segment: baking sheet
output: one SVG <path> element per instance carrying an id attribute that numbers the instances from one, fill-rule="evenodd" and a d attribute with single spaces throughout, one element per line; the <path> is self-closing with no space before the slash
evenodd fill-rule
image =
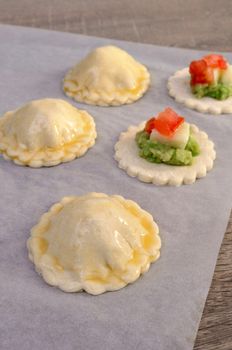
<path id="1" fill-rule="evenodd" d="M 3 350 L 24 349 L 69 350 L 73 349 L 142 350 L 192 350 L 199 322 L 212 277 L 218 253 L 228 220 L 231 206 L 232 115 L 218 116 L 203 115 L 187 109 L 170 98 L 166 88 L 167 78 L 178 69 L 184 67 L 193 59 L 201 56 L 202 52 L 116 41 L 91 37 L 9 26 L 0 26 L 0 114 L 17 107 L 32 99 L 51 97 L 63 98 L 72 102 L 62 94 L 61 80 L 67 70 L 94 47 L 111 43 L 120 46 L 148 66 L 152 76 L 152 87 L 141 100 L 131 105 L 110 108 L 90 106 L 71 102 L 79 108 L 85 109 L 95 117 L 98 134 L 97 143 L 83 158 L 51 168 L 33 169 L 17 166 L 0 158 L 0 267 L 0 292 L 1 308 L 0 343 Z M 47 285 L 35 271 L 27 257 L 26 242 L 31 228 L 51 205 L 67 195 L 79 195 L 91 191 L 96 191 L 122 195 L 135 201 L 153 215 L 159 226 L 162 242 L 161 258 L 136 282 L 119 291 L 108 293 L 95 297 L 82 293 L 68 294 Z M 191 185 L 179 187 L 158 187 L 140 182 L 119 169 L 113 158 L 113 148 L 120 132 L 127 129 L 128 125 L 137 124 L 157 113 L 166 106 L 170 106 L 207 132 L 216 145 L 217 157 L 213 170 L 204 178 Z M 225 54 L 227 58 L 232 62 L 232 54 Z"/>

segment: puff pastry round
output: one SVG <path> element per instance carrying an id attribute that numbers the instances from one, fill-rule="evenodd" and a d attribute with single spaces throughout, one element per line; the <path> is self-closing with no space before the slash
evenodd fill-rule
<path id="1" fill-rule="evenodd" d="M 41 217 L 38 224 L 32 228 L 30 237 L 27 242 L 30 260 L 35 264 L 36 271 L 40 274 L 48 284 L 58 287 L 66 292 L 77 292 L 82 290 L 95 295 L 108 291 L 117 290 L 138 279 L 141 273 L 145 273 L 149 268 L 151 263 L 159 258 L 161 244 L 158 227 L 150 214 L 143 210 L 134 202 L 117 195 L 108 196 L 102 193 L 90 193 L 83 196 L 64 197 L 60 202 L 52 206 L 49 211 Z"/>
<path id="2" fill-rule="evenodd" d="M 168 83 L 168 87 L 169 95 L 173 97 L 176 101 L 183 104 L 187 107 L 198 111 L 202 113 L 207 113 L 216 115 L 232 113 L 232 97 L 230 97 L 225 100 L 218 100 L 208 97 L 204 97 L 200 99 L 194 96 L 191 90 L 190 83 L 190 79 L 189 68 L 185 68 L 177 72 L 169 78 Z"/>
<path id="3" fill-rule="evenodd" d="M 79 110 L 65 101 L 60 99 L 48 99 L 35 100 L 21 107 L 16 110 L 7 112 L 0 120 L 0 151 L 5 159 L 11 159 L 17 164 L 33 167 L 52 166 L 56 165 L 62 162 L 67 162 L 83 155 L 88 149 L 94 145 L 96 136 L 95 124 L 93 118 L 85 111 Z"/>
<path id="4" fill-rule="evenodd" d="M 106 46 L 97 48 L 93 51 L 79 63 L 70 70 L 65 76 L 63 86 L 64 91 L 68 96 L 73 98 L 77 101 L 93 105 L 108 106 L 114 106 L 132 103 L 142 97 L 148 88 L 150 81 L 150 75 L 147 69 L 126 52 L 118 47 L 112 46 Z"/>
<path id="5" fill-rule="evenodd" d="M 214 160 L 216 155 L 213 142 L 208 139 L 208 135 L 204 132 L 199 130 L 197 126 L 193 124 L 190 124 L 190 129 L 192 134 L 200 147 L 201 154 L 195 157 L 192 165 L 184 166 L 176 166 L 172 165 L 151 163 L 139 156 L 139 150 L 135 140 L 136 133 L 144 129 L 146 123 L 144 122 L 137 126 L 132 126 L 125 132 L 121 133 L 119 140 L 115 146 L 115 158 L 118 162 L 119 167 L 125 170 L 129 176 L 136 177 L 141 181 L 158 185 L 168 185 L 179 186 L 183 184 L 191 184 L 195 182 L 197 178 L 206 177 L 206 173 L 212 169 Z"/>

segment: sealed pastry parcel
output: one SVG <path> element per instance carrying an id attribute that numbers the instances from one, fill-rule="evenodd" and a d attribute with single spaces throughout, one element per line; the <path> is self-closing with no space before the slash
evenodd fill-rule
<path id="1" fill-rule="evenodd" d="M 217 116 L 194 111 L 177 102 L 168 95 L 167 83 L 170 76 L 187 65 L 193 60 L 202 56 L 202 52 L 154 46 L 31 29 L 1 26 L 0 39 L 1 80 L 0 111 L 1 116 L 33 100 L 48 98 L 63 99 L 81 110 L 86 110 L 93 118 L 96 125 L 97 138 L 94 146 L 81 157 L 55 166 L 36 168 L 20 166 L 0 156 L 0 176 L 1 186 L 0 209 L 1 214 L 0 233 L 1 334 L 1 348 L 5 350 L 22 349 L 60 349 L 154 350 L 192 350 L 205 301 L 207 296 L 221 243 L 225 232 L 231 208 L 232 114 Z M 45 283 L 29 260 L 26 245 L 31 229 L 45 212 L 64 197 L 81 196 L 93 192 L 118 195 L 136 202 L 143 209 L 152 215 L 159 228 L 162 244 L 159 260 L 150 266 L 149 271 L 134 282 L 116 291 L 107 292 L 96 296 L 82 292 L 66 293 Z M 214 144 L 217 157 L 210 172 L 192 184 L 176 187 L 142 182 L 136 177 L 129 176 L 118 164 L 114 157 L 114 148 L 121 134 L 131 126 L 140 124 L 156 115 L 166 107 L 171 107 L 187 121 L 205 132 Z M 132 104 L 106 107 L 81 103 L 66 96 L 63 91 L 63 80 L 68 71 L 96 48 L 105 45 L 115 45 L 124 50 L 149 70 L 151 80 L 149 88 L 143 97 Z M 109 232 L 110 221 L 105 214 L 100 230 Z M 225 54 L 226 58 L 232 62 L 232 54 Z"/>

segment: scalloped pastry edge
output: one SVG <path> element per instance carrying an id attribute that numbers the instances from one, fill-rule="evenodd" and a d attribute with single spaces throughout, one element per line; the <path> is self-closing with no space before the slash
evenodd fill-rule
<path id="1" fill-rule="evenodd" d="M 75 82 L 71 78 L 73 69 L 69 70 L 65 76 L 63 80 L 63 90 L 66 95 L 74 99 L 75 101 L 91 105 L 104 106 L 118 106 L 126 104 L 130 104 L 136 101 L 142 97 L 148 89 L 150 82 L 150 74 L 145 66 L 142 66 L 143 75 L 137 86 L 134 90 L 139 90 L 135 93 L 131 92 L 131 90 L 127 90 L 127 93 L 122 94 L 118 92 L 112 92 L 112 94 L 108 94 L 103 91 L 93 91 L 86 89 L 78 90 Z"/>
<path id="2" fill-rule="evenodd" d="M 183 184 L 193 184 L 197 178 L 205 177 L 208 171 L 212 169 L 214 160 L 216 159 L 216 153 L 214 149 L 214 143 L 208 139 L 208 135 L 204 132 L 199 130 L 197 126 L 193 124 L 190 124 L 191 130 L 194 134 L 204 140 L 204 143 L 198 141 L 202 152 L 203 151 L 207 151 L 206 161 L 202 164 L 199 163 L 199 159 L 200 155 L 195 158 L 195 163 L 190 166 L 177 166 L 151 163 L 138 156 L 138 147 L 135 142 L 134 146 L 136 149 L 136 159 L 140 159 L 144 166 L 148 169 L 152 164 L 152 175 L 147 174 L 148 170 L 144 169 L 144 167 L 136 167 L 133 163 L 133 159 L 130 163 L 123 157 L 124 153 L 121 149 L 122 142 L 129 137 L 129 138 L 134 140 L 136 133 L 144 129 L 145 125 L 145 122 L 143 122 L 137 126 L 130 126 L 127 131 L 120 134 L 119 141 L 115 145 L 115 153 L 114 157 L 118 164 L 119 168 L 125 170 L 128 175 L 132 177 L 137 177 L 140 181 L 157 185 L 162 185 L 179 186 Z M 165 172 L 158 168 L 161 167 L 168 170 L 172 170 L 169 176 L 162 176 Z M 176 167 L 178 173 L 181 168 L 183 171 L 182 175 L 176 174 L 174 171 Z M 198 169 L 193 168 L 198 160 Z M 134 158 L 134 154 L 130 155 Z M 187 172 L 183 170 L 187 168 Z M 168 174 L 167 170 L 166 174 Z"/>
<path id="3" fill-rule="evenodd" d="M 203 97 L 202 99 L 198 99 L 190 92 L 186 91 L 186 96 L 184 97 L 177 87 L 177 84 L 183 88 L 183 84 L 188 82 L 187 78 L 189 77 L 188 68 L 185 68 L 178 71 L 168 79 L 167 87 L 170 96 L 172 97 L 178 102 L 184 105 L 189 108 L 197 111 L 203 113 L 207 113 L 217 115 L 224 114 L 228 114 L 232 113 L 232 96 L 223 101 L 219 101 L 209 97 Z M 228 105 L 228 99 L 231 103 Z"/>
<path id="4" fill-rule="evenodd" d="M 83 117 L 86 125 L 87 131 L 81 135 L 78 136 L 77 140 L 71 143 L 67 144 L 55 149 L 50 148 L 45 150 L 41 149 L 36 151 L 31 151 L 19 146 L 18 148 L 12 147 L 10 141 L 8 142 L 7 138 L 1 130 L 1 125 L 4 120 L 4 115 L 0 120 L 0 154 L 2 153 L 4 159 L 13 161 L 16 165 L 27 166 L 34 168 L 47 167 L 55 166 L 61 163 L 69 162 L 84 155 L 90 147 L 91 148 L 95 143 L 95 140 L 97 136 L 95 123 L 91 115 L 89 115 L 85 110 L 79 110 Z"/>
<path id="5" fill-rule="evenodd" d="M 161 242 L 159 234 L 159 228 L 157 224 L 150 213 L 143 209 L 134 201 L 129 199 L 125 199 L 123 196 L 117 195 L 108 195 L 104 193 L 90 192 L 83 196 L 104 197 L 116 198 L 123 206 L 126 210 L 130 210 L 134 216 L 136 216 L 147 223 L 146 227 L 152 227 L 149 232 L 147 228 L 147 232 L 153 233 L 157 242 L 156 255 L 150 256 L 145 266 L 142 266 L 138 275 L 133 281 L 127 282 L 120 280 L 120 285 L 113 287 L 106 284 L 104 288 L 100 291 L 93 291 L 92 287 L 88 286 L 88 282 L 67 283 L 63 283 L 61 278 L 61 282 L 55 278 L 53 273 L 50 274 L 40 266 L 39 258 L 43 256 L 42 252 L 39 257 L 38 254 L 33 254 L 33 238 L 39 238 L 44 239 L 41 237 L 47 230 L 47 228 L 50 223 L 51 219 L 63 209 L 65 205 L 82 196 L 67 196 L 62 198 L 62 199 L 51 206 L 48 211 L 41 216 L 38 223 L 31 228 L 31 234 L 26 243 L 29 260 L 34 264 L 36 272 L 41 275 L 47 284 L 57 287 L 66 292 L 78 292 L 85 291 L 90 294 L 97 295 L 105 292 L 118 290 L 135 281 L 143 274 L 149 270 L 150 264 L 158 260 L 160 256 Z M 36 247 L 36 251 L 38 251 L 39 247 Z M 120 279 L 117 275 L 116 277 Z"/>

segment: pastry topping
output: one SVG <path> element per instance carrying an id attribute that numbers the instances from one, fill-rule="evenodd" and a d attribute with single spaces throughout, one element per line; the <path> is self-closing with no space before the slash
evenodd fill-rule
<path id="1" fill-rule="evenodd" d="M 207 66 L 207 63 L 203 60 L 198 60 L 200 61 L 195 61 L 191 62 L 190 66 L 189 71 L 191 75 L 191 85 L 202 84 L 211 84 L 215 81 L 214 80 L 213 68 Z"/>
<path id="2" fill-rule="evenodd" d="M 180 116 L 170 108 L 166 108 L 163 112 L 159 113 L 157 118 L 153 118 L 148 121 L 143 131 L 138 132 L 136 136 L 136 141 L 140 150 L 139 155 L 150 162 L 157 163 L 163 163 L 171 165 L 191 165 L 194 157 L 200 154 L 200 150 L 198 144 L 190 132 L 190 127 L 188 123 L 184 121 L 184 118 Z"/>
<path id="3" fill-rule="evenodd" d="M 158 228 L 151 215 L 142 209 L 134 201 L 126 200 L 120 196 L 110 196 L 100 193 L 92 193 L 79 197 L 65 197 L 58 203 L 51 207 L 48 213 L 44 214 L 37 225 L 31 230 L 31 236 L 28 241 L 29 257 L 36 264 L 36 269 L 43 277 L 47 283 L 58 287 L 67 292 L 74 292 L 84 290 L 92 294 L 96 294 L 119 289 L 139 278 L 140 274 L 145 272 L 149 269 L 150 263 L 158 259 L 161 244 L 158 232 Z"/>
<path id="4" fill-rule="evenodd" d="M 145 130 L 146 132 L 151 133 L 153 129 L 154 129 L 162 135 L 167 136 L 172 136 L 180 125 L 184 122 L 184 118 L 180 116 L 174 111 L 170 108 L 166 108 L 164 111 L 160 112 L 156 118 L 152 118 L 146 123 Z"/>
<path id="5" fill-rule="evenodd" d="M 67 73 L 64 79 L 64 90 L 67 95 L 78 101 L 96 105 L 103 105 L 107 106 L 112 105 L 120 105 L 134 102 L 142 96 L 148 88 L 150 80 L 150 76 L 145 66 L 142 65 L 126 52 L 118 47 L 112 46 L 105 46 L 97 48 L 91 52 L 80 62 Z"/>
<path id="6" fill-rule="evenodd" d="M 231 96 L 232 96 L 232 74 L 231 67 L 226 60 L 222 55 L 211 54 L 204 57 L 200 60 L 192 61 L 189 67 L 189 72 L 191 76 L 190 84 L 193 93 L 199 98 L 206 96 L 211 97 L 218 100 L 224 100 Z"/>
<path id="7" fill-rule="evenodd" d="M 225 58 L 221 55 L 213 54 L 211 54 L 203 57 L 203 61 L 205 61 L 208 67 L 223 69 L 227 69 L 228 65 L 228 64 Z"/>

